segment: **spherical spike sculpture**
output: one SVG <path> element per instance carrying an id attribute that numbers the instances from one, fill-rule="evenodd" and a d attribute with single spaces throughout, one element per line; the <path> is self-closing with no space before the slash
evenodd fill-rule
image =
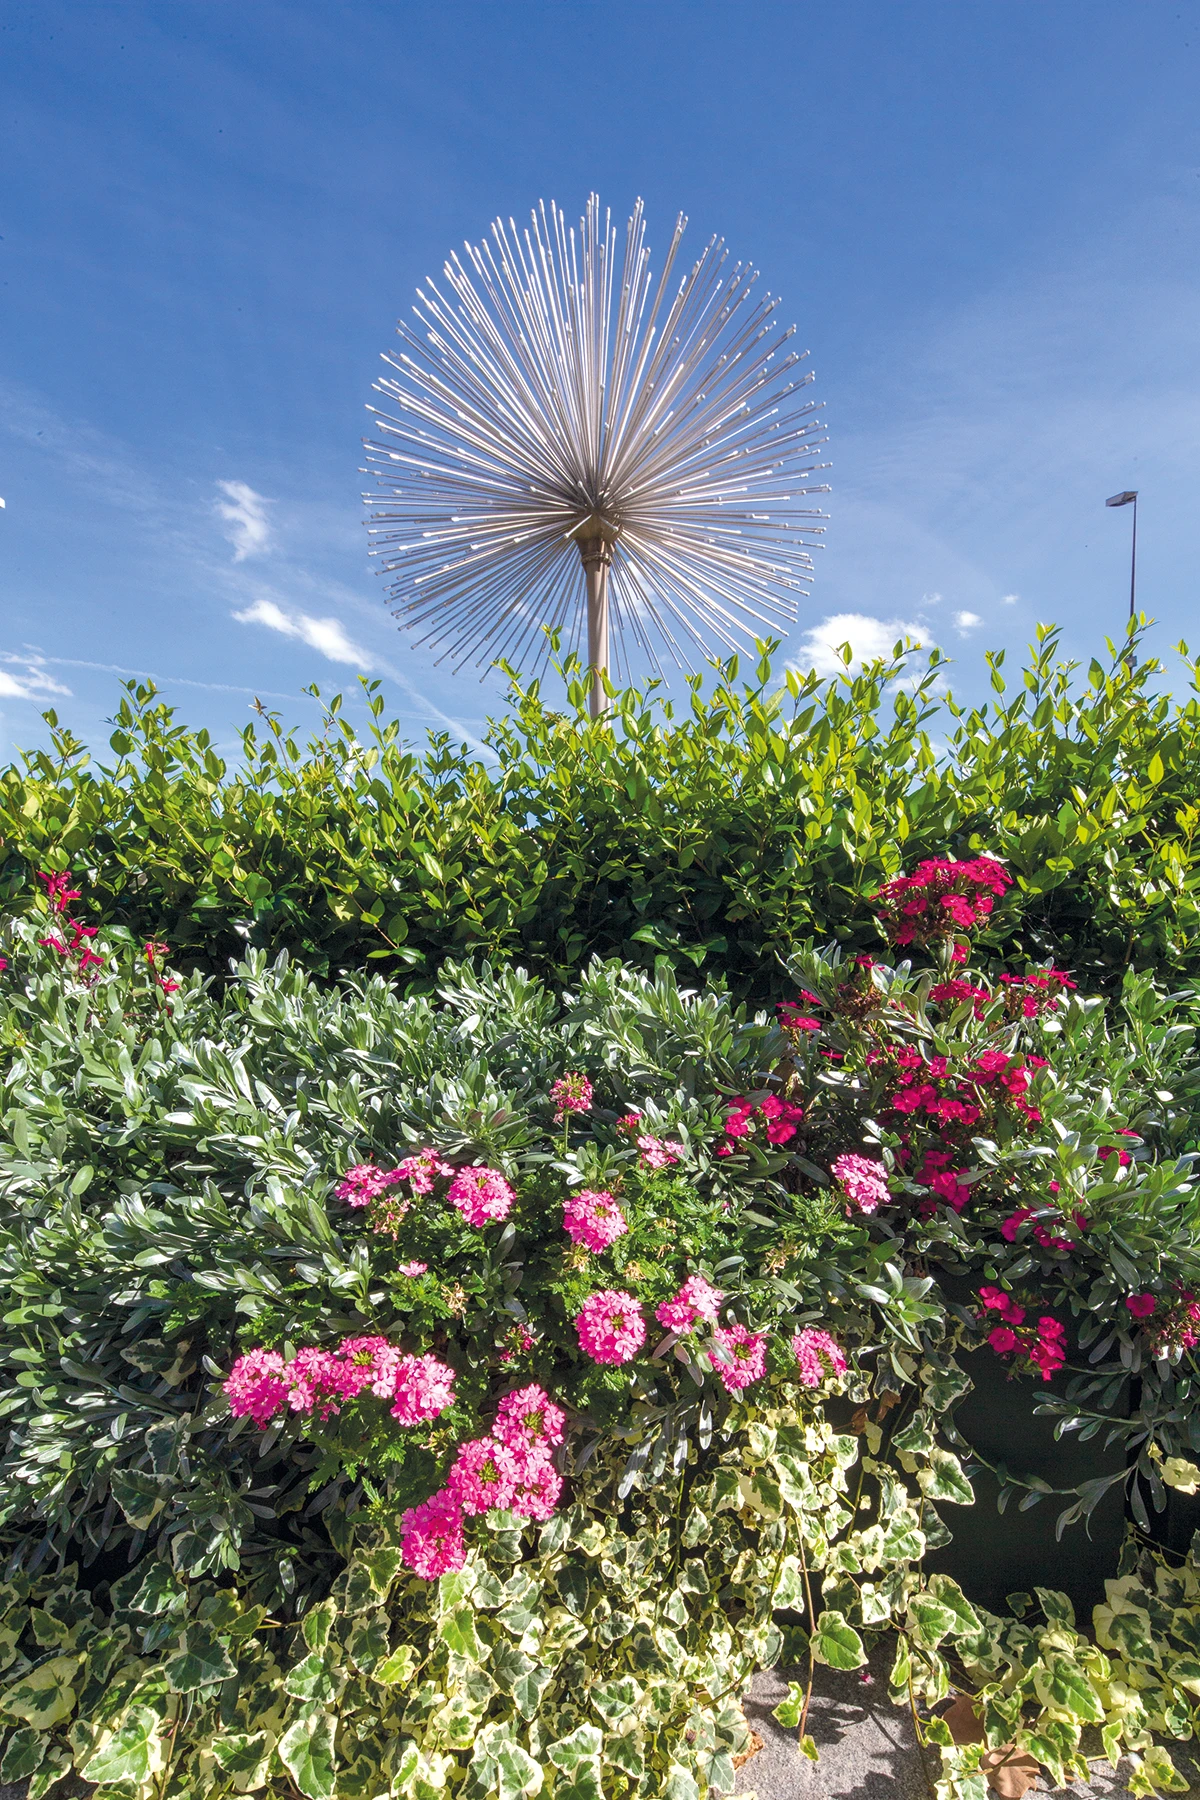
<path id="1" fill-rule="evenodd" d="M 396 614 L 459 663 L 543 655 L 541 628 L 564 629 L 577 650 L 586 625 L 591 713 L 601 713 L 611 634 L 620 669 L 628 676 L 627 637 L 659 668 L 662 648 L 681 667 L 760 628 L 789 623 L 812 570 L 811 549 L 824 514 L 803 502 L 828 488 L 804 484 L 817 471 L 818 407 L 802 393 L 812 378 L 776 321 L 779 300 L 755 293 L 757 275 L 714 238 L 673 289 L 671 283 L 686 220 L 679 216 L 661 275 L 652 276 L 641 200 L 627 223 L 623 258 L 610 216 L 592 195 L 577 235 L 556 206 L 539 205 L 524 233 L 498 219 L 488 240 L 445 263 L 446 294 L 430 280 L 417 292 L 416 327 L 400 324 L 401 349 L 383 357 L 393 372 L 375 384 L 394 411 L 372 410 L 380 436 L 368 442 L 372 549 L 390 578 Z"/>

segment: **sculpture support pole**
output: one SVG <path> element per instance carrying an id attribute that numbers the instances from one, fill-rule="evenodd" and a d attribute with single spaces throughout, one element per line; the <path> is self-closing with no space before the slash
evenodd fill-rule
<path id="1" fill-rule="evenodd" d="M 601 537 L 579 543 L 587 587 L 588 663 L 593 678 L 589 698 L 589 708 L 592 719 L 599 718 L 606 709 L 607 703 L 601 676 L 607 675 L 609 662 L 609 616 L 607 586 L 608 570 L 612 560 L 612 545 Z"/>

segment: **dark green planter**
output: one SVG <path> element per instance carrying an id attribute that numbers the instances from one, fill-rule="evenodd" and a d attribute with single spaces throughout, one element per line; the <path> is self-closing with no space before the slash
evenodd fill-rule
<path id="1" fill-rule="evenodd" d="M 954 1535 L 952 1543 L 928 1554 L 926 1567 L 953 1575 L 969 1597 L 991 1610 L 1002 1610 L 1008 1594 L 1041 1586 L 1068 1593 L 1081 1627 L 1090 1627 L 1092 1607 L 1104 1599 L 1104 1580 L 1114 1576 L 1126 1523 L 1123 1487 L 1118 1483 L 1085 1521 L 1066 1526 L 1061 1540 L 1056 1539 L 1056 1519 L 1071 1499 L 1049 1494 L 1028 1510 L 1019 1511 L 1020 1494 L 1011 1495 L 1004 1513 L 998 1512 L 998 1483 L 981 1468 L 971 1476 L 977 1503 L 969 1508 L 940 1503 L 938 1512 Z M 1104 1449 L 1104 1431 L 1082 1445 L 1074 1433 L 1055 1441 L 1053 1418 L 1035 1416 L 1033 1408 L 1046 1393 L 1063 1393 L 1066 1380 L 1007 1379 L 1008 1363 L 987 1348 L 959 1357 L 975 1386 L 956 1409 L 956 1422 L 964 1437 L 991 1463 L 1004 1463 L 1013 1475 L 1034 1475 L 1061 1489 L 1124 1469 L 1126 1452 L 1120 1443 Z"/>

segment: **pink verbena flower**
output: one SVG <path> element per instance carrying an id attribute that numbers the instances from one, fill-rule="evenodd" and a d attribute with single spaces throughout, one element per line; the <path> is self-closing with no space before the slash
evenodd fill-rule
<path id="1" fill-rule="evenodd" d="M 461 1568 L 466 1560 L 462 1526 L 462 1510 L 455 1496 L 444 1488 L 422 1504 L 408 1509 L 402 1516 L 401 1527 L 402 1557 L 404 1564 L 424 1579 L 432 1580 Z"/>
<path id="2" fill-rule="evenodd" d="M 393 1391 L 395 1402 L 390 1413 L 404 1426 L 412 1426 L 432 1420 L 454 1404 L 456 1379 L 454 1370 L 430 1354 L 402 1356 L 396 1371 Z"/>
<path id="3" fill-rule="evenodd" d="M 702 1275 L 694 1274 L 687 1278 L 673 1299 L 662 1303 L 656 1310 L 656 1319 L 668 1331 L 679 1333 L 687 1332 L 700 1320 L 713 1321 L 717 1319 L 724 1292 L 709 1283 Z"/>
<path id="4" fill-rule="evenodd" d="M 574 1243 L 584 1245 L 589 1251 L 602 1252 L 628 1230 L 627 1223 L 613 1195 L 605 1190 L 596 1191 L 584 1189 L 570 1195 L 563 1205 L 563 1227 Z"/>
<path id="5" fill-rule="evenodd" d="M 258 1348 L 250 1351 L 236 1360 L 223 1386 L 234 1417 L 249 1416 L 261 1430 L 287 1406 L 288 1392 L 284 1359 L 280 1352 Z"/>
<path id="6" fill-rule="evenodd" d="M 637 1136 L 637 1146 L 641 1154 L 639 1159 L 642 1167 L 654 1170 L 664 1169 L 673 1165 L 680 1160 L 681 1145 L 673 1141 L 659 1139 L 651 1134 Z"/>
<path id="7" fill-rule="evenodd" d="M 356 1373 L 333 1352 L 316 1347 L 303 1347 L 286 1367 L 288 1386 L 288 1404 L 293 1411 L 315 1415 L 319 1420 L 325 1420 L 339 1412 L 343 1402 L 360 1391 Z"/>
<path id="8" fill-rule="evenodd" d="M 552 1463 L 546 1451 L 530 1453 L 521 1460 L 521 1468 L 516 1487 L 509 1504 L 511 1511 L 538 1521 L 545 1521 L 552 1517 L 556 1509 L 563 1485 L 562 1477 Z"/>
<path id="9" fill-rule="evenodd" d="M 864 1213 L 869 1214 L 891 1199 L 886 1170 L 883 1165 L 871 1159 L 855 1154 L 844 1154 L 835 1159 L 830 1169 L 851 1203 Z"/>
<path id="10" fill-rule="evenodd" d="M 590 1080 L 580 1072 L 566 1073 L 551 1085 L 551 1098 L 556 1106 L 555 1121 L 562 1124 L 567 1115 L 585 1112 L 592 1108 L 593 1090 Z"/>
<path id="11" fill-rule="evenodd" d="M 799 1369 L 799 1377 L 803 1385 L 812 1388 L 818 1387 L 832 1374 L 844 1373 L 847 1368 L 846 1356 L 828 1332 L 815 1328 L 803 1328 L 792 1337 L 792 1347 Z"/>
<path id="12" fill-rule="evenodd" d="M 408 1181 L 415 1195 L 425 1195 L 432 1192 L 435 1180 L 452 1176 L 454 1172 L 453 1168 L 439 1158 L 435 1150 L 427 1147 L 402 1160 L 392 1174 L 394 1179 Z"/>
<path id="13" fill-rule="evenodd" d="M 425 1262 L 413 1260 L 398 1265 L 398 1273 L 409 1279 L 414 1279 L 427 1272 L 428 1266 Z"/>
<path id="14" fill-rule="evenodd" d="M 1156 1297 L 1147 1291 L 1139 1294 L 1126 1296 L 1125 1305 L 1134 1318 L 1141 1319 L 1149 1317 L 1155 1310 L 1157 1303 Z"/>
<path id="15" fill-rule="evenodd" d="M 385 1338 L 377 1336 L 345 1338 L 334 1353 L 346 1366 L 343 1391 L 348 1399 L 367 1389 L 380 1398 L 391 1398 L 394 1393 L 397 1374 L 404 1358 L 402 1352 Z"/>
<path id="16" fill-rule="evenodd" d="M 563 1442 L 566 1415 L 536 1383 L 507 1394 L 499 1403 L 493 1434 L 511 1448 L 524 1454 Z"/>
<path id="17" fill-rule="evenodd" d="M 400 1170 L 383 1170 L 369 1163 L 350 1166 L 346 1171 L 341 1182 L 334 1190 L 335 1196 L 354 1208 L 367 1207 L 400 1178 Z"/>
<path id="18" fill-rule="evenodd" d="M 632 1295 L 618 1290 L 603 1290 L 587 1298 L 575 1321 L 580 1346 L 586 1354 L 598 1363 L 616 1365 L 630 1361 L 644 1345 L 646 1329 L 638 1303 Z"/>
<path id="19" fill-rule="evenodd" d="M 522 1473 L 523 1463 L 509 1446 L 496 1438 L 491 1436 L 462 1443 L 447 1477 L 447 1487 L 467 1514 L 480 1515 L 496 1508 L 508 1508 L 515 1493 Z"/>
<path id="20" fill-rule="evenodd" d="M 728 1327 L 715 1329 L 712 1335 L 713 1342 L 728 1353 L 728 1360 L 718 1356 L 711 1357 L 713 1370 L 729 1392 L 739 1392 L 764 1376 L 766 1364 L 766 1333 L 753 1334 L 742 1324 L 736 1323 Z"/>
<path id="21" fill-rule="evenodd" d="M 502 1174 L 483 1165 L 457 1169 L 446 1198 L 463 1216 L 470 1225 L 477 1227 L 506 1219 L 515 1201 L 514 1190 Z"/>

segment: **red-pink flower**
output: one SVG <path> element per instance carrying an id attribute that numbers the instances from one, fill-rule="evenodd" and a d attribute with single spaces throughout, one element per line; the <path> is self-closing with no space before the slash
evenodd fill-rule
<path id="1" fill-rule="evenodd" d="M 461 1568 L 465 1560 L 461 1507 L 453 1494 L 444 1488 L 425 1502 L 408 1510 L 402 1515 L 401 1526 L 402 1556 L 404 1564 L 422 1578 L 432 1580 Z"/>
<path id="2" fill-rule="evenodd" d="M 1007 1326 L 997 1326 L 989 1332 L 988 1340 L 993 1349 L 1001 1354 L 1010 1353 L 1018 1349 L 1020 1342 L 1014 1330 Z"/>
<path id="3" fill-rule="evenodd" d="M 233 1417 L 250 1416 L 261 1430 L 287 1406 L 288 1384 L 284 1374 L 285 1362 L 281 1353 L 260 1348 L 251 1350 L 236 1360 L 223 1386 Z"/>
<path id="4" fill-rule="evenodd" d="M 455 1403 L 455 1371 L 429 1353 L 418 1356 L 403 1356 L 398 1366 L 393 1389 L 395 1401 L 390 1413 L 404 1426 L 413 1426 L 434 1419 Z"/>
<path id="5" fill-rule="evenodd" d="M 414 1260 L 398 1265 L 398 1273 L 409 1279 L 415 1279 L 427 1272 L 428 1265 L 421 1261 Z"/>
<path id="6" fill-rule="evenodd" d="M 562 1478 L 545 1452 L 533 1452 L 524 1458 L 515 1490 L 509 1504 L 512 1511 L 535 1520 L 544 1521 L 552 1517 L 558 1502 L 563 1484 Z"/>
<path id="7" fill-rule="evenodd" d="M 600 1253 L 627 1231 L 627 1222 L 613 1195 L 605 1190 L 596 1191 L 584 1189 L 570 1195 L 564 1203 L 563 1214 L 564 1229 L 575 1244 L 581 1244 L 591 1251 Z"/>
<path id="8" fill-rule="evenodd" d="M 678 1143 L 668 1140 L 661 1140 L 651 1134 L 639 1135 L 636 1141 L 640 1154 L 640 1162 L 643 1167 L 654 1170 L 666 1169 L 679 1161 L 682 1147 Z"/>
<path id="9" fill-rule="evenodd" d="M 495 1508 L 508 1508 L 522 1474 L 522 1463 L 510 1447 L 494 1436 L 466 1442 L 460 1447 L 447 1479 L 447 1488 L 466 1514 L 479 1515 Z"/>
<path id="10" fill-rule="evenodd" d="M 687 1278 L 674 1298 L 661 1304 L 656 1310 L 656 1319 L 668 1331 L 682 1333 L 687 1331 L 700 1320 L 716 1321 L 724 1292 L 714 1287 L 702 1275 L 694 1274 Z"/>
<path id="11" fill-rule="evenodd" d="M 490 1222 L 505 1220 L 515 1201 L 515 1192 L 503 1175 L 496 1170 L 477 1165 L 457 1170 L 447 1194 L 447 1199 L 473 1227 L 481 1227 Z"/>
<path id="12" fill-rule="evenodd" d="M 402 1160 L 392 1174 L 393 1179 L 408 1180 L 414 1194 L 425 1195 L 432 1192 L 435 1180 L 453 1176 L 454 1169 L 442 1160 L 433 1148 L 425 1148 Z"/>
<path id="13" fill-rule="evenodd" d="M 845 1355 L 830 1334 L 824 1330 L 810 1327 L 799 1331 L 792 1337 L 792 1347 L 798 1366 L 799 1377 L 803 1385 L 812 1388 L 818 1387 L 832 1374 L 844 1373 L 848 1367 Z"/>
<path id="14" fill-rule="evenodd" d="M 556 1107 L 555 1122 L 562 1123 L 567 1114 L 582 1113 L 591 1109 L 593 1100 L 593 1089 L 590 1080 L 582 1073 L 568 1073 L 555 1081 L 551 1088 L 551 1097 Z"/>
<path id="15" fill-rule="evenodd" d="M 630 1294 L 615 1290 L 603 1290 L 587 1298 L 575 1322 L 579 1343 L 584 1352 L 597 1363 L 615 1365 L 630 1361 L 644 1345 L 646 1332 L 643 1318 L 636 1299 Z"/>
<path id="16" fill-rule="evenodd" d="M 494 1435 L 511 1448 L 524 1454 L 558 1444 L 564 1439 L 565 1414 L 539 1385 L 531 1384 L 507 1395 L 499 1402 L 494 1430 Z"/>
<path id="17" fill-rule="evenodd" d="M 342 1180 L 335 1189 L 335 1197 L 356 1208 L 366 1208 L 400 1178 L 401 1170 L 383 1170 L 370 1163 L 352 1165 L 346 1170 Z"/>
<path id="18" fill-rule="evenodd" d="M 1149 1317 L 1155 1310 L 1157 1303 L 1156 1297 L 1147 1291 L 1139 1294 L 1127 1296 L 1125 1302 L 1126 1307 L 1135 1318 L 1142 1319 Z"/>
<path id="19" fill-rule="evenodd" d="M 710 1357 L 714 1371 L 728 1391 L 737 1393 L 763 1377 L 766 1365 L 766 1333 L 753 1334 L 739 1322 L 728 1327 L 715 1329 L 712 1334 L 713 1342 L 725 1352 L 726 1356 L 714 1355 Z"/>

